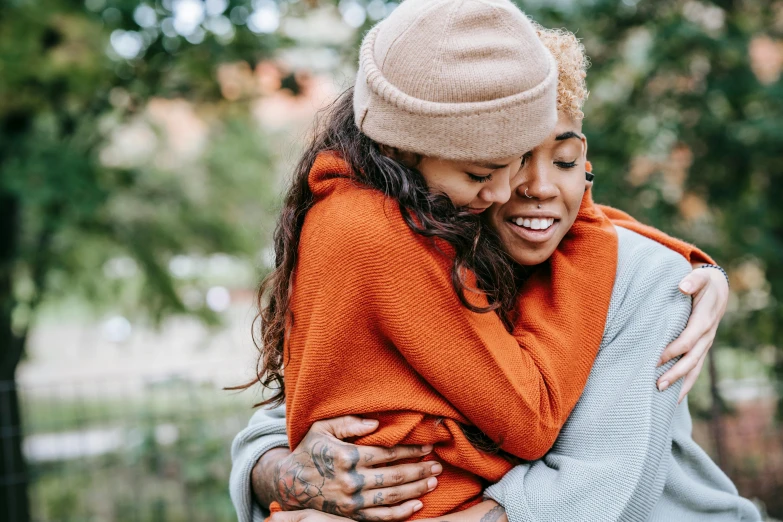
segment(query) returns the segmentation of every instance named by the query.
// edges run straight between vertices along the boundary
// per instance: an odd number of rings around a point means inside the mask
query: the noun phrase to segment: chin
[[[555,249],[541,249],[543,250],[521,249],[517,248],[510,251],[511,256],[518,265],[525,266],[534,266],[543,263],[549,259],[553,253]]]

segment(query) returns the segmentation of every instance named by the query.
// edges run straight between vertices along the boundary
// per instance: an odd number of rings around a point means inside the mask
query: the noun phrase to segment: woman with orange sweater
[[[516,269],[493,231],[483,225],[479,215],[493,203],[504,203],[510,195],[510,179],[521,167],[522,156],[552,132],[556,119],[557,66],[526,18],[511,3],[500,0],[432,1],[408,0],[369,33],[362,46],[356,89],[339,99],[328,121],[300,163],[276,235],[276,269],[260,289],[263,350],[259,379],[275,392],[265,403],[286,402],[290,446],[297,447],[316,421],[354,413],[377,420],[379,428],[356,442],[392,448],[400,444],[433,447],[442,466],[438,485],[416,517],[439,516],[478,503],[486,482],[495,482],[511,469],[514,459],[538,459],[551,447],[583,389],[602,338],[613,282],[611,270],[592,275],[592,267],[616,264],[616,238],[610,220],[600,211],[586,214],[569,228],[556,217],[547,217],[540,233],[570,237],[550,259],[550,269],[527,276]],[[710,261],[693,247],[658,234],[656,238],[692,261]],[[318,486],[294,481],[288,485],[292,497],[320,501]],[[322,477],[333,475],[336,464],[327,450],[312,459]],[[361,457],[366,465],[383,457],[370,451]],[[652,231],[632,222],[626,223],[644,234]],[[525,292],[517,297],[517,287],[525,279]],[[322,505],[325,511],[339,512],[339,506]]]

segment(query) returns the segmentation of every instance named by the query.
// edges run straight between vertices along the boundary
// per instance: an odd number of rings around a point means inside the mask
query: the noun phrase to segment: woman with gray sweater
[[[602,520],[611,521],[756,521],[762,519],[752,503],[738,496],[734,485],[693,441],[687,399],[681,401],[682,379],[668,386],[659,380],[676,361],[659,364],[665,349],[684,330],[691,312],[691,298],[679,291],[678,284],[692,269],[685,259],[652,240],[618,227],[618,263],[603,339],[584,392],[550,452],[538,461],[520,463],[497,483],[486,488],[484,503],[446,517],[451,522]],[[258,411],[235,440],[232,449],[231,494],[240,522],[261,521],[271,500],[287,509],[310,508],[273,514],[272,522],[336,522],[345,518],[400,520],[412,515],[417,497],[437,487],[438,464],[430,460],[380,468],[375,466],[429,453],[432,447],[361,448],[339,440],[372,432],[378,423],[349,417],[316,423],[297,449],[289,452],[284,409]],[[543,205],[578,203],[586,182],[576,183],[568,166],[585,160],[587,141],[581,133],[581,106],[586,94],[583,87],[583,50],[571,33],[539,29],[539,35],[560,63],[559,120],[553,134],[525,156],[521,171],[514,180],[510,202],[492,208],[487,217],[498,232],[508,253],[522,266],[542,263],[537,232],[530,219]]]
[[[736,488],[691,437],[691,421],[686,400],[678,404],[681,381],[660,393],[653,384],[666,368],[657,366],[662,350],[683,330],[691,310],[690,299],[679,292],[676,285],[691,268],[682,257],[637,234],[618,227],[619,244],[618,269],[603,341],[583,394],[551,451],[542,460],[518,465],[499,482],[486,489],[485,496],[504,507],[509,521],[678,521],[757,521],[762,519],[752,503],[738,496]],[[251,497],[251,471],[261,455],[274,448],[287,448],[284,409],[258,411],[234,441],[231,494],[241,522],[262,521],[264,513]],[[260,495],[275,498],[276,482],[259,477],[255,485]],[[355,434],[350,420],[331,428],[339,434]],[[297,518],[330,516],[306,510],[286,513]],[[343,480],[337,475],[333,481],[356,487],[348,470]],[[459,513],[449,517],[450,522],[462,518]],[[520,197],[512,195],[511,206]]]

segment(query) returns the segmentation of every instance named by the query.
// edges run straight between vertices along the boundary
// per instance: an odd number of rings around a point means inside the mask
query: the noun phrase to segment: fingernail
[[[428,491],[432,491],[437,485],[438,482],[436,478],[432,477],[427,481]]]
[[[422,503],[419,501],[418,501],[414,504],[413,508],[414,512],[421,510],[423,507],[423,503]]]
[[[663,392],[664,391],[668,388],[669,384],[669,382],[667,381],[662,381],[658,386],[659,391]]]
[[[435,475],[436,475],[442,472],[443,469],[441,464],[439,463],[434,463],[431,468],[431,472]]]
[[[431,452],[433,450],[433,446],[431,445],[426,445],[421,447],[421,451],[426,454],[427,453]]]
[[[379,422],[377,420],[369,419],[363,419],[362,422],[363,424],[368,425],[375,425]]]
[[[658,368],[659,367],[666,363],[662,356],[657,364]]]
[[[681,290],[686,293],[690,293],[691,292],[693,287],[691,283],[689,282],[683,282],[680,286]]]

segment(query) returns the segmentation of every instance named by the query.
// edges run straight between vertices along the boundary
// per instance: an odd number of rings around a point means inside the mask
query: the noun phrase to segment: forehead
[[[561,111],[558,111],[558,119],[554,130],[550,137],[552,138],[570,131],[581,134],[582,128],[582,119],[578,120],[574,119],[567,114]]]

